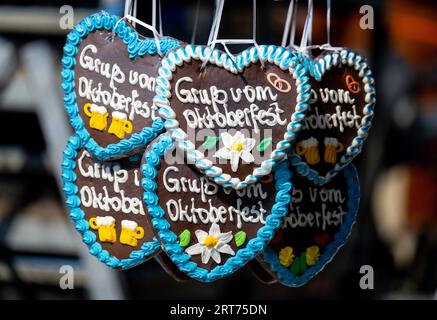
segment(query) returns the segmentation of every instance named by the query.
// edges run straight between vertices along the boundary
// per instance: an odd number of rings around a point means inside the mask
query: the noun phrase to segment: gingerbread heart
[[[89,247],[90,253],[112,268],[127,269],[143,262],[160,251],[160,245],[154,235],[146,217],[146,210],[142,200],[142,189],[140,185],[140,172],[141,154],[115,161],[100,161],[89,153],[84,147],[85,143],[77,135],[70,138],[64,153],[64,159],[62,165],[64,186],[63,190],[66,197],[66,204],[76,228],[80,233],[85,244]]]
[[[157,115],[153,100],[155,94],[156,80],[161,59],[154,39],[140,37],[130,24],[118,17],[102,12],[87,17],[74,27],[67,37],[62,60],[62,87],[64,94],[64,103],[72,125],[77,133],[84,141],[89,139],[87,147],[94,155],[103,160],[118,158],[135,153],[144,148],[146,144],[164,130],[163,121]],[[179,41],[171,38],[161,38],[160,49],[163,54],[179,45]]]
[[[177,142],[177,147],[185,152],[188,163],[193,165],[207,176],[222,186],[240,189],[257,182],[260,177],[270,174],[272,167],[285,156],[300,129],[308,104],[310,93],[309,79],[305,70],[290,50],[270,45],[247,49],[237,56],[234,61],[225,53],[218,50],[213,51],[208,47],[188,45],[172,51],[163,59],[157,82],[157,95],[154,100],[159,109],[159,113],[165,120],[165,126]]]
[[[297,175],[293,175],[293,197],[289,214],[285,219],[281,229],[276,232],[280,234],[279,240],[270,243],[258,260],[263,264],[267,271],[275,275],[282,284],[293,287],[302,286],[319,273],[333,258],[339,249],[347,240],[355,223],[360,197],[358,176],[355,168],[351,164],[329,182],[322,186],[316,185]]]
[[[162,248],[179,269],[192,278],[205,282],[209,282],[231,274],[256,256],[272,238],[275,230],[281,226],[282,219],[286,214],[291,195],[291,185],[287,161],[279,162],[275,172],[275,179],[251,185],[241,191],[230,188],[224,188],[207,178],[196,169],[186,163],[182,154],[177,151],[176,144],[171,137],[165,135],[157,142],[151,144],[145,154],[142,166],[144,197],[155,233],[162,243]]]
[[[311,85],[311,93],[310,108],[306,115],[301,132],[295,142],[291,160],[298,174],[305,176],[316,184],[323,184],[331,179],[344,168],[359,154],[366,139],[373,121],[375,98],[375,83],[370,69],[365,59],[357,53],[346,48],[338,52],[326,52],[317,58],[313,64],[305,62],[305,65],[313,65]]]

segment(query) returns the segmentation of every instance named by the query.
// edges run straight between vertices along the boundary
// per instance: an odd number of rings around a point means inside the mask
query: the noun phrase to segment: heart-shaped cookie
[[[76,136],[70,138],[66,147],[62,164],[64,186],[63,190],[66,197],[66,204],[76,228],[80,233],[85,244],[89,247],[90,253],[112,268],[127,269],[143,262],[160,251],[160,245],[154,235],[146,217],[146,210],[142,200],[143,189],[140,185],[140,170],[141,154],[115,161],[101,161],[90,154],[88,150],[84,148],[85,144],[77,134]]]
[[[291,161],[296,168],[297,173],[320,185],[325,183],[331,179],[344,168],[359,154],[366,139],[373,121],[375,98],[375,83],[370,69],[365,59],[355,52],[348,49],[343,49],[339,51],[331,51],[325,52],[315,60],[314,64],[303,63],[314,66],[311,72],[311,94],[310,107],[303,122],[303,127],[293,146],[294,153],[291,157]]]
[[[163,59],[157,82],[157,95],[154,100],[159,109],[159,113],[165,120],[165,126],[177,142],[177,147],[185,152],[188,164],[192,164],[207,176],[222,186],[240,189],[257,182],[260,177],[270,174],[272,167],[285,156],[301,128],[310,95],[309,79],[305,70],[290,50],[272,45],[249,48],[237,56],[234,61],[226,53],[206,47],[189,45],[172,51]]]
[[[161,58],[157,52],[157,46],[154,39],[141,37],[130,24],[118,17],[102,12],[87,17],[74,27],[67,37],[62,60],[62,87],[64,94],[64,103],[72,125],[79,136],[88,142],[86,147],[97,157],[104,160],[118,158],[135,153],[144,148],[146,144],[164,130],[163,121],[158,117],[153,101]],[[163,37],[160,41],[160,49],[163,54],[180,45],[178,40]]]
[[[257,183],[240,190],[222,187],[201,174],[197,169],[187,164],[172,138],[164,135],[157,143],[152,143],[145,154],[142,166],[144,198],[153,226],[164,250],[179,269],[195,279],[205,282],[209,282],[229,275],[255,257],[273,237],[275,230],[281,226],[282,218],[286,215],[291,195],[291,184],[287,161],[279,162],[275,172],[275,180]]]
[[[329,182],[322,186],[316,185],[297,175],[293,175],[293,199],[288,216],[284,219],[284,223],[271,242],[258,259],[282,284],[293,287],[301,286],[305,284],[323,269],[325,265],[331,261],[339,249],[347,240],[355,223],[360,197],[358,176],[355,168],[351,164]]]

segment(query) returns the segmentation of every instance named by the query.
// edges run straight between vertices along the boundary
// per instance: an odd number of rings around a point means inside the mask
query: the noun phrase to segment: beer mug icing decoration
[[[145,38],[140,36],[129,21],[146,25],[130,15],[128,10],[123,19],[104,12],[94,14],[87,17],[74,27],[67,37],[62,60],[62,87],[64,94],[64,103],[72,125],[79,136],[88,141],[87,148],[100,159],[115,159],[138,152],[150,141],[163,131],[163,121],[159,118],[153,100],[161,56],[179,45],[179,41],[168,37],[161,38],[153,27],[154,38]]]
[[[183,156],[176,147],[176,144],[171,137],[165,135],[157,142],[152,144],[149,150],[145,152],[142,166],[144,195],[144,199],[156,236],[160,239],[163,249],[178,268],[192,278],[206,283],[231,274],[256,256],[273,237],[275,229],[280,227],[282,219],[287,212],[292,187],[287,160],[278,163],[273,177],[269,174],[270,181],[256,183],[240,190],[224,188],[207,178],[192,166],[186,164]]]
[[[112,216],[97,216],[89,219],[89,224],[91,228],[91,229],[99,231],[98,232],[98,238],[100,242],[116,243],[116,239],[115,220]]]
[[[292,179],[294,188],[289,213],[284,219],[282,227],[277,231],[275,236],[258,260],[283,284],[294,287],[304,285],[329,263],[342,245],[347,241],[356,220],[360,194],[359,189],[359,179],[355,168],[351,164],[330,181],[322,186],[315,185],[299,175],[293,175]]]
[[[285,157],[301,127],[308,105],[310,94],[309,80],[304,69],[290,51],[284,48],[271,45],[257,45],[254,39],[248,40],[216,40],[224,1],[220,1],[218,17],[213,28],[214,36],[209,46],[201,46],[187,45],[171,51],[163,60],[157,81],[157,94],[154,101],[159,108],[159,113],[165,120],[165,127],[176,141],[178,148],[184,151],[188,162],[221,186],[240,189],[257,182],[260,177],[270,174],[273,166]],[[232,55],[225,45],[230,43],[251,43],[255,45],[236,56]],[[225,46],[226,52],[214,49],[217,42]]]
[[[152,229],[146,218],[146,210],[142,200],[142,194],[140,170],[141,154],[113,161],[104,161],[96,159],[85,147],[85,142],[77,135],[70,138],[64,153],[64,159],[62,165],[64,185],[64,192],[66,196],[66,204],[76,228],[80,233],[84,242],[89,247],[90,253],[112,268],[125,269],[141,263],[160,251],[160,244],[154,237]]]
[[[301,51],[307,50],[306,55],[298,54],[301,63],[310,68],[309,72],[311,76],[311,92],[310,107],[303,122],[303,126],[294,146],[294,153],[290,160],[296,168],[298,174],[305,176],[317,184],[324,184],[352,162],[352,161],[361,151],[373,121],[375,100],[375,82],[366,59],[352,50],[345,48],[334,48],[329,43],[329,33],[330,11],[328,7],[328,43],[321,46],[312,46],[305,49],[305,45],[301,45]],[[306,17],[310,21],[306,26],[302,40],[308,39],[312,21],[312,12]],[[317,49],[323,52],[311,62],[311,49]],[[312,0],[308,9],[312,11]]]

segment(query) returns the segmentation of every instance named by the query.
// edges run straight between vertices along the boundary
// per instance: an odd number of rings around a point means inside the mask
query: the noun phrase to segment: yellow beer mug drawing
[[[318,142],[316,138],[312,137],[302,141],[297,144],[296,149],[297,154],[301,156],[303,155],[305,158],[308,164],[312,165],[316,164],[320,162],[320,157],[318,149]]]
[[[140,227],[135,221],[127,220],[122,220],[121,224],[122,228],[120,238],[120,243],[134,247],[138,245],[138,240],[143,238],[144,236],[144,228]]]
[[[108,130],[109,133],[116,135],[119,139],[123,139],[124,138],[126,133],[131,133],[132,131],[133,125],[132,127],[132,122],[128,120],[126,115],[123,113],[118,111],[114,111],[113,113],[112,111],[112,121],[110,126]]]
[[[116,238],[115,219],[111,216],[102,216],[104,217],[96,216],[98,217],[93,217],[89,219],[89,223],[91,228],[95,230],[98,230],[98,235],[100,242],[105,242],[114,243],[116,242]]]
[[[337,161],[337,154],[343,151],[345,149],[344,148],[343,144],[339,142],[336,138],[332,138],[326,137],[324,141],[325,148],[324,159],[326,163],[330,163],[335,164]]]
[[[95,129],[100,131],[104,131],[106,129],[107,125],[107,119],[109,115],[105,107],[103,106],[98,106],[94,104],[90,103],[86,103],[84,106],[84,112],[90,119],[89,124],[90,128]]]

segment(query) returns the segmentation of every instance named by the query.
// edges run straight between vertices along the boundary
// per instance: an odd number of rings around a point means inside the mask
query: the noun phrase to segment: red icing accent
[[[330,235],[326,233],[322,234],[317,234],[315,237],[315,242],[319,247],[323,247],[326,243],[328,243],[330,239]]]

